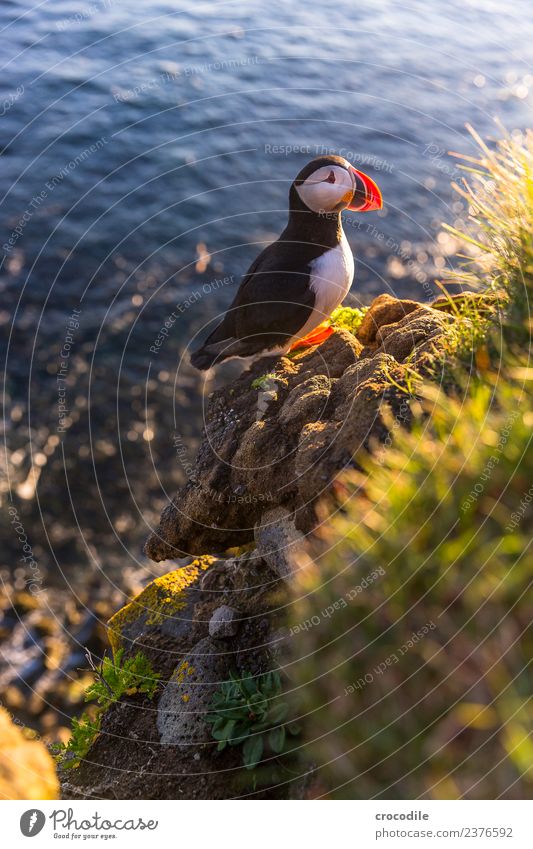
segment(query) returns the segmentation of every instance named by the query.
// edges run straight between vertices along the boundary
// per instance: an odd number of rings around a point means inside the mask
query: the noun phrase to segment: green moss
[[[251,388],[259,390],[263,389],[266,384],[271,381],[275,381],[277,376],[273,373],[267,373],[253,380],[251,384]]]
[[[340,306],[332,313],[330,320],[331,326],[348,330],[355,335],[359,328],[366,312],[368,308],[355,308]]]

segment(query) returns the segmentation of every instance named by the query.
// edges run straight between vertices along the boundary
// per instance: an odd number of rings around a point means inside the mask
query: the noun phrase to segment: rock
[[[289,358],[259,360],[230,387],[214,392],[208,402],[204,437],[191,479],[163,512],[158,530],[147,541],[146,552],[154,561],[190,554],[219,553],[257,541],[257,528],[265,525],[264,515],[277,507],[293,515],[296,529],[305,535],[314,527],[314,503],[326,492],[340,471],[354,463],[358,451],[386,438],[388,432],[380,411],[384,400],[391,406],[393,415],[398,417],[406,399],[397,385],[402,383],[403,362],[420,367],[434,352],[451,317],[443,311],[384,294],[371,303],[356,336],[340,328],[321,345],[299,351]],[[272,567],[287,578],[289,564],[279,561]],[[403,410],[401,422],[408,418]]]
[[[331,380],[340,377],[347,368],[357,362],[363,349],[361,342],[349,331],[342,329],[337,329],[322,345],[298,352],[292,361],[297,369],[298,382],[316,374],[323,373]]]
[[[324,414],[331,390],[331,380],[325,375],[319,374],[308,378],[291,391],[280,412],[279,420],[282,425],[301,426],[307,422],[318,420]]]
[[[306,565],[309,559],[304,549],[305,538],[302,533],[297,530],[292,515],[283,508],[276,508],[264,513],[260,522],[255,527],[255,538],[258,552],[278,576],[282,580],[286,581],[290,579],[298,567]]]
[[[153,581],[109,621],[109,638],[115,652],[121,646],[130,654],[142,649],[163,683],[153,701],[139,693],[123,698],[105,711],[100,731],[87,757],[63,784],[63,797],[134,798],[232,798],[243,793],[242,751],[230,745],[219,753],[206,720],[216,689],[233,674],[254,677],[282,664],[289,637],[285,619],[294,573],[301,568],[308,574],[317,569],[305,551],[305,536],[316,529],[315,506],[345,467],[357,465],[359,452],[387,439],[391,423],[405,425],[411,419],[407,393],[401,390],[410,366],[431,359],[453,317],[444,310],[382,296],[371,305],[356,336],[339,329],[320,346],[299,351],[290,357],[257,361],[230,386],[213,393],[207,405],[204,436],[190,481],[162,513],[159,529],[147,540],[146,551],[155,561],[186,555],[191,561]],[[278,793],[283,797],[287,783],[284,779]],[[264,798],[274,798],[270,786]]]
[[[129,654],[142,650],[161,679],[161,687],[152,700],[142,694],[127,695],[107,709],[102,717],[101,732],[95,740],[87,757],[77,769],[66,771],[62,785],[63,798],[141,799],[146,798],[232,798],[242,792],[242,750],[231,747],[213,757],[216,748],[205,720],[214,692],[231,673],[256,676],[271,669],[280,651],[279,639],[272,645],[272,634],[277,634],[283,626],[288,597],[286,587],[256,549],[237,556],[224,559],[211,557],[200,558],[153,581],[109,621],[109,636],[115,648],[123,646]]]
[[[209,622],[209,635],[213,638],[217,639],[222,639],[234,636],[238,630],[238,614],[234,609],[226,605],[223,605],[215,610]]]
[[[214,557],[206,556],[198,558],[188,565],[167,574],[153,581],[138,595],[111,618],[108,624],[108,636],[114,652],[121,647],[134,651],[137,644],[143,647],[150,644],[152,636],[161,634],[177,639],[185,639],[189,634],[195,605],[199,598],[198,588],[202,575],[215,561]]]
[[[376,336],[376,341],[379,345],[377,353],[383,352],[388,354],[398,362],[402,363],[413,353],[417,351],[417,347],[431,340],[435,345],[444,335],[446,326],[450,320],[450,316],[445,313],[427,308],[422,308],[413,313],[395,324],[380,328]]]
[[[59,785],[53,760],[42,741],[25,738],[23,731],[12,722],[8,713],[4,708],[0,708],[0,798],[7,800],[46,800],[59,799]]]
[[[365,315],[357,332],[357,339],[365,345],[371,345],[375,342],[377,333],[382,327],[394,324],[402,320],[405,316],[422,307],[420,303],[409,300],[399,300],[387,294],[383,294],[374,300]]]
[[[387,377],[392,373],[397,365],[396,360],[391,355],[380,352],[371,358],[364,359],[347,369],[335,387],[333,401],[335,411],[332,417],[335,421],[346,421],[351,414],[355,400],[365,386],[379,391],[387,381]]]
[[[205,638],[180,662],[166,686],[157,707],[157,723],[161,745],[189,747],[193,744],[206,743],[211,739],[210,730],[205,721],[214,694],[221,682],[229,677],[230,661],[209,638]]]

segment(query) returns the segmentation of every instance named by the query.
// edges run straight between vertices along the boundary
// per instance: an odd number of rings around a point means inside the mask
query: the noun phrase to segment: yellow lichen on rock
[[[185,679],[186,675],[191,675],[195,672],[194,668],[188,661],[184,660],[177,668],[172,676],[172,680],[176,683],[182,683]]]
[[[27,739],[22,730],[12,722],[8,713],[4,708],[0,708],[0,799],[9,800],[46,800],[59,798],[59,787],[54,762],[43,743],[37,740]]]
[[[159,625],[166,617],[172,617],[186,606],[187,601],[186,596],[187,592],[196,582],[202,573],[217,559],[207,554],[196,559],[189,565],[166,574],[154,580],[131,601],[112,616],[108,623],[108,631],[109,639],[114,655],[121,646],[122,642],[122,633],[125,626],[145,615],[145,625]]]

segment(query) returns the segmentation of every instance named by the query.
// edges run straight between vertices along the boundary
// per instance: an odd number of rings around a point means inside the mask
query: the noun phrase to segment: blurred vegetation
[[[530,299],[533,295],[533,137],[521,142],[505,139],[492,151],[481,142],[480,160],[467,162],[468,184],[456,187],[468,199],[472,223],[480,236],[463,236],[475,242],[479,252],[474,264],[471,259],[453,276],[469,288],[488,293],[486,302],[506,306],[488,310],[474,301],[467,301],[441,362],[442,386],[417,378],[413,430],[395,427],[392,448],[357,457],[362,470],[344,475],[338,489],[344,494],[333,512],[328,504],[313,568],[302,573],[293,615],[302,628],[293,628],[291,676],[306,708],[305,732],[310,754],[317,767],[316,794],[339,798],[530,798],[533,790],[533,709],[529,668],[532,655],[531,605],[533,513],[532,391]]]

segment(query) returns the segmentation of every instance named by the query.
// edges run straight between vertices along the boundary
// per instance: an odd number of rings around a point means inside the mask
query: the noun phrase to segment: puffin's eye
[[[336,181],[335,175],[333,171],[334,170],[330,171],[328,178],[327,177],[326,182],[334,184]]]

